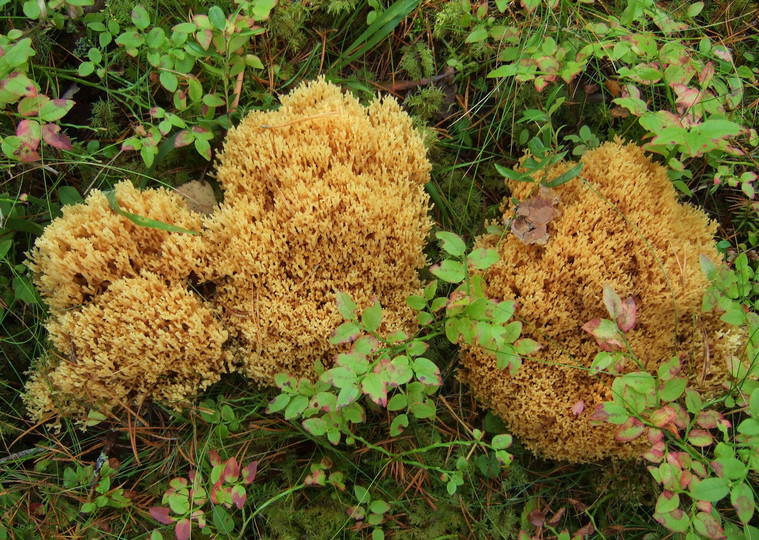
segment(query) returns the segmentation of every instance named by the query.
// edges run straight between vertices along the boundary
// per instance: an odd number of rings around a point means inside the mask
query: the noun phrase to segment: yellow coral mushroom
[[[246,373],[258,382],[271,384],[276,373],[284,371],[312,377],[315,359],[329,360],[337,351],[326,339],[342,321],[334,301],[336,291],[348,292],[362,309],[378,298],[383,306],[383,331],[412,330],[415,319],[404,298],[419,291],[417,272],[425,263],[423,248],[431,223],[427,215],[427,196],[423,189],[430,170],[422,140],[394,99],[375,99],[367,108],[332,84],[320,80],[300,87],[282,100],[282,108],[273,112],[253,112],[229,133],[218,165],[218,179],[225,192],[224,206],[207,220],[205,237],[212,250],[203,276],[218,285],[214,302],[236,340]]]
[[[348,292],[362,309],[378,299],[384,308],[382,332],[414,329],[415,319],[404,298],[421,290],[416,271],[426,263],[422,249],[431,226],[424,189],[431,168],[421,139],[394,99],[377,99],[366,108],[334,85],[319,81],[301,87],[283,99],[279,111],[251,113],[228,135],[218,166],[218,178],[224,191],[224,204],[206,217],[191,211],[178,194],[164,190],[137,191],[129,182],[116,185],[117,204],[126,212],[202,233],[198,236],[139,226],[111,209],[104,193],[94,192],[84,204],[64,208],[64,215],[50,224],[29,256],[36,284],[51,308],[48,324],[53,349],[27,386],[27,404],[35,419],[66,415],[83,416],[90,402],[109,409],[119,404],[131,405],[149,398],[180,405],[230,369],[241,369],[258,383],[271,384],[278,371],[312,377],[314,360],[330,362],[337,349],[329,344],[329,336],[342,321],[335,304],[335,292]],[[207,282],[212,293],[206,299],[191,291],[193,282]]]
[[[634,455],[640,448],[615,441],[613,427],[590,427],[588,418],[598,403],[611,400],[610,379],[593,377],[587,372],[599,348],[592,336],[582,330],[582,325],[594,318],[607,318],[602,297],[603,286],[609,285],[623,297],[634,296],[638,307],[637,325],[626,336],[632,349],[650,372],[676,355],[683,355],[691,382],[709,392],[717,391],[728,376],[725,358],[736,350],[738,342],[715,317],[700,314],[701,300],[708,284],[698,265],[701,254],[718,261],[713,239],[716,227],[700,210],[680,203],[664,169],[648,160],[638,146],[608,143],[584,156],[581,177],[552,190],[557,212],[551,213],[543,243],[525,243],[525,235],[509,234],[498,244],[499,236],[487,235],[477,239],[476,247],[497,247],[502,259],[485,274],[488,294],[500,300],[517,300],[519,316],[525,320],[524,334],[542,343],[542,349],[524,362],[515,376],[497,368],[495,359],[484,351],[467,348],[462,356],[461,378],[469,384],[480,401],[502,417],[527,447],[546,457],[579,462],[610,456],[620,457]],[[534,184],[509,182],[514,196],[522,201],[531,197]],[[570,169],[565,163],[550,170],[549,180]]]
[[[227,370],[222,346],[227,338],[227,332],[213,311],[204,305],[201,299],[181,284],[167,284],[163,277],[144,271],[139,276],[117,279],[105,291],[83,307],[54,313],[47,325],[55,349],[62,357],[51,354],[28,384],[25,397],[29,411],[36,418],[55,418],[60,415],[82,417],[93,405],[107,411],[119,405],[132,406],[150,398],[173,405],[180,405],[220,378],[221,373]]]

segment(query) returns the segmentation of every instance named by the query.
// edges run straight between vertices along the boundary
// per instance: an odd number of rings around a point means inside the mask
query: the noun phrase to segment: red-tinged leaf
[[[335,344],[342,344],[349,343],[357,339],[361,334],[361,330],[358,325],[352,322],[345,322],[338,327],[333,335],[330,339],[330,343]]]
[[[213,32],[209,28],[205,30],[201,30],[196,33],[196,39],[203,49],[207,51],[213,38]]]
[[[221,465],[222,461],[217,451],[213,449],[209,451],[209,455],[208,458],[211,465],[214,466]]]
[[[705,429],[713,429],[717,427],[723,419],[723,415],[716,411],[711,409],[709,410],[703,410],[698,413],[696,417],[696,423],[701,427]]]
[[[39,153],[27,143],[23,142],[19,147],[13,155],[16,155],[21,162],[28,163],[36,162],[41,160],[41,157]]]
[[[622,301],[618,294],[614,290],[609,284],[604,286],[603,293],[603,301],[608,313],[612,319],[617,319],[622,313]]]
[[[194,134],[190,131],[185,129],[179,132],[178,133],[174,141],[175,148],[183,147],[193,143],[195,139]]]
[[[692,429],[688,435],[688,440],[691,445],[698,447],[706,447],[710,445],[714,442],[712,435],[708,431],[699,429]]]
[[[320,469],[316,469],[309,475],[304,479],[304,484],[308,486],[314,485],[323,486],[325,485],[326,477],[326,473]]]
[[[68,137],[64,134],[60,133],[60,126],[48,123],[42,126],[41,130],[43,139],[46,143],[55,148],[63,150],[72,150],[72,144]]]
[[[225,462],[224,475],[224,480],[227,482],[233,482],[237,480],[239,476],[239,466],[237,460],[233,457]]]
[[[647,432],[647,438],[649,443],[653,445],[663,440],[663,433],[661,429],[649,428]]]
[[[739,484],[734,486],[731,491],[731,503],[741,523],[746,524],[751,520],[755,510],[755,501],[752,489],[744,481]]]
[[[664,491],[658,497],[655,509],[657,513],[668,514],[674,510],[679,507],[679,498],[678,494],[671,491]]]
[[[710,539],[720,539],[725,538],[723,529],[720,523],[710,514],[704,512],[700,512],[695,517],[693,524],[697,532],[703,536]]]
[[[365,509],[361,506],[352,506],[348,508],[348,517],[357,521],[361,521],[366,517],[366,513]]]
[[[245,467],[242,471],[242,477],[245,484],[249,484],[254,481],[257,473],[257,469],[258,461],[253,461]]]
[[[631,330],[636,323],[637,317],[637,306],[634,298],[630,295],[622,305],[622,311],[620,315],[616,317],[617,324],[622,332],[627,332]]]
[[[578,400],[572,407],[572,413],[576,416],[580,415],[584,410],[585,406],[585,404],[584,400]]]
[[[16,131],[16,135],[24,141],[31,149],[35,150],[38,146],[41,139],[41,128],[39,122],[32,120],[23,119],[18,125]]]
[[[657,427],[663,427],[670,423],[674,422],[676,417],[676,413],[674,409],[670,406],[665,406],[657,410],[652,413],[649,419],[652,424]]]
[[[695,505],[697,509],[703,512],[711,513],[713,509],[713,504],[707,501],[700,500],[695,502]]]
[[[234,485],[231,494],[233,503],[238,509],[242,509],[247,497],[246,491],[243,487],[239,485]]]
[[[682,369],[683,362],[679,357],[675,356],[660,366],[657,371],[659,379],[664,382],[669,381],[673,379],[679,374]]]
[[[690,517],[679,508],[675,508],[672,512],[664,514],[654,513],[654,518],[661,524],[669,530],[673,532],[679,532],[683,533],[687,531],[690,525]]]
[[[149,511],[152,517],[159,522],[163,524],[168,525],[174,522],[174,520],[169,514],[169,508],[161,507],[150,507]]]
[[[652,446],[647,452],[643,454],[643,458],[653,463],[661,463],[664,458],[664,452],[666,448],[665,443],[662,441],[654,444]]]
[[[189,540],[191,536],[191,521],[186,518],[179,520],[176,524],[175,529],[175,533],[178,540]]]
[[[605,351],[624,350],[625,346],[623,339],[616,324],[609,320],[597,318],[585,323],[582,327],[583,330],[591,334],[596,340],[599,346]]]
[[[566,507],[561,507],[556,513],[552,515],[550,519],[546,521],[547,526],[556,527],[566,512]]]
[[[387,389],[385,381],[378,375],[374,373],[369,373],[364,379],[362,383],[362,390],[373,402],[382,407],[387,406]]]
[[[629,417],[629,415],[623,407],[613,402],[604,402],[597,405],[594,411],[589,418],[591,425],[598,425],[604,423],[623,424]]]
[[[629,417],[626,422],[620,425],[615,435],[615,439],[622,442],[629,442],[638,438],[642,435],[645,430],[645,427],[641,421],[634,417]]]

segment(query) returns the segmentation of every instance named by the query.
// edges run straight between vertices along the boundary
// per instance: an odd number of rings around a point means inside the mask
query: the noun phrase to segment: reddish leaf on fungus
[[[580,415],[584,410],[585,406],[585,402],[582,400],[578,400],[572,407],[572,413],[576,416]]]
[[[60,126],[49,123],[42,126],[41,129],[42,137],[45,142],[51,146],[63,150],[72,150],[72,144],[68,137],[64,134],[60,133]]]
[[[631,295],[622,305],[622,313],[616,317],[616,321],[621,331],[626,332],[630,331],[635,325],[637,317],[637,307],[634,299]]]
[[[617,326],[613,321],[597,318],[585,323],[582,327],[583,330],[589,333],[594,337],[601,348],[606,351],[622,350],[626,347]]]
[[[161,507],[150,507],[149,511],[152,517],[158,521],[163,524],[170,524],[174,522],[174,519],[170,517],[169,512],[169,508]]]
[[[629,417],[626,422],[620,425],[615,435],[615,439],[622,442],[629,442],[638,438],[643,434],[645,427],[640,420],[634,417]]]

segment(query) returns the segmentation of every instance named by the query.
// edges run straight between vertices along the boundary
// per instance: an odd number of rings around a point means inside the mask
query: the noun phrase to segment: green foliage
[[[172,479],[169,487],[163,495],[161,502],[167,506],[149,508],[152,517],[164,525],[174,525],[174,531],[178,540],[186,540],[191,537],[193,520],[201,531],[207,526],[219,534],[231,535],[237,526],[227,510],[234,507],[241,511],[247,499],[246,486],[255,480],[258,462],[254,461],[241,468],[234,456],[223,462],[216,450],[211,450],[208,455],[211,470],[208,480],[204,480],[200,471],[193,471],[185,478],[180,477]],[[209,509],[205,505],[210,500],[213,506]]]
[[[726,533],[736,534],[742,529],[746,536],[753,534],[750,522],[756,510],[756,486],[752,479],[759,470],[756,450],[759,446],[759,390],[759,356],[753,338],[749,338],[746,363],[733,358],[735,387],[740,403],[729,397],[706,403],[697,390],[688,386],[681,359],[676,357],[659,367],[656,375],[648,373],[627,345],[623,335],[635,325],[636,307],[632,297],[624,301],[608,286],[604,291],[604,301],[612,320],[595,319],[582,327],[594,336],[605,352],[598,354],[591,366],[591,373],[613,374],[612,392],[613,400],[599,404],[591,416],[591,423],[618,425],[616,439],[625,442],[646,438],[649,447],[643,456],[651,465],[647,468],[660,488],[653,517],[671,532],[710,538],[724,538]],[[752,290],[745,286],[748,274],[739,279],[733,271],[718,272],[716,266],[705,258],[701,264],[714,285],[705,299],[705,311],[716,307],[731,309],[736,303],[733,298],[743,298]],[[716,407],[722,400],[727,407],[745,407],[745,415],[734,432],[732,422]],[[723,320],[736,325],[746,324],[753,336],[757,331],[756,314],[744,314],[741,308],[742,317],[723,315]],[[638,364],[640,371],[630,371],[624,364],[631,359]]]
[[[429,85],[418,89],[412,94],[405,99],[404,104],[409,107],[411,113],[421,121],[426,122],[430,120],[440,113],[442,107],[444,95],[442,90],[435,85]]]

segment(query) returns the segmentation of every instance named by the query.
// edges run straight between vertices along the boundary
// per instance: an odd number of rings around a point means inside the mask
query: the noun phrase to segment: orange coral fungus
[[[424,265],[423,245],[431,226],[424,187],[430,168],[422,141],[394,99],[376,100],[366,108],[331,84],[320,81],[305,85],[283,99],[279,111],[251,114],[228,135],[217,173],[225,195],[224,204],[206,217],[191,211],[179,195],[165,190],[138,191],[126,182],[115,186],[119,205],[126,212],[202,233],[198,236],[138,226],[110,209],[105,195],[95,191],[84,204],[64,208],[64,215],[48,227],[29,256],[36,284],[52,309],[47,325],[54,348],[29,384],[27,396],[30,412],[38,419],[59,413],[81,415],[87,403],[132,405],[148,398],[179,404],[215,380],[234,363],[258,383],[270,384],[277,372],[288,371],[298,376],[312,376],[315,359],[329,361],[336,352],[328,337],[342,321],[334,301],[337,290],[349,293],[361,308],[378,299],[384,308],[382,332],[414,328],[415,319],[404,298],[421,290],[416,270]],[[206,299],[188,291],[188,278],[208,283],[215,294]]]
[[[182,283],[167,284],[163,277],[143,271],[139,277],[117,279],[100,295],[83,307],[54,313],[47,325],[55,350],[66,358],[57,358],[51,354],[46,363],[27,385],[26,401],[30,413],[36,418],[55,417],[59,415],[82,416],[94,403],[106,411],[120,404],[130,406],[148,397],[174,405],[181,404],[200,390],[217,381],[226,369],[222,347],[227,338],[227,333],[213,311],[204,305],[200,298],[186,289]]]
[[[95,190],[87,199],[86,203],[63,207],[63,216],[54,220],[36,242],[27,264],[35,272],[35,284],[52,310],[62,310],[78,306],[108,288],[109,284],[120,278],[137,276],[142,269],[152,271],[170,278],[186,277],[193,269],[193,254],[199,242],[199,238],[184,234],[174,234],[161,230],[140,226],[112,211],[104,193]],[[201,215],[190,212],[180,196],[165,189],[139,191],[130,182],[120,182],[114,189],[121,209],[131,213],[191,230],[199,230],[201,226]]]
[[[218,179],[225,192],[225,205],[207,220],[205,238],[213,250],[203,276],[218,284],[214,301],[239,346],[238,352],[250,377],[268,385],[281,370],[312,377],[315,359],[330,360],[336,349],[328,344],[329,334],[342,322],[334,301],[335,291],[347,291],[361,308],[378,298],[384,309],[384,331],[413,327],[413,314],[404,302],[407,295],[417,292],[420,286],[416,271],[426,263],[422,249],[430,227],[424,187],[430,168],[422,141],[394,99],[375,100],[366,108],[335,86],[319,80],[301,87],[283,99],[279,111],[251,113],[229,133],[218,165]]]
[[[580,462],[610,456],[622,457],[636,454],[636,446],[617,442],[610,427],[591,427],[587,419],[599,402],[611,400],[610,380],[593,377],[586,372],[599,348],[593,337],[580,328],[595,317],[608,318],[602,299],[603,287],[608,284],[623,297],[635,296],[638,308],[637,325],[626,335],[632,349],[650,372],[675,355],[683,355],[693,384],[714,392],[727,378],[725,355],[734,352],[737,344],[718,320],[700,313],[701,300],[708,283],[700,271],[699,257],[703,254],[718,261],[713,239],[716,226],[698,209],[680,203],[663,167],[651,163],[637,146],[608,143],[584,156],[581,178],[554,189],[559,200],[547,230],[549,234],[544,245],[527,244],[511,233],[498,244],[498,236],[487,235],[478,239],[477,247],[497,247],[502,259],[485,274],[488,294],[497,299],[516,299],[519,314],[525,321],[525,334],[542,343],[542,349],[524,363],[515,376],[497,368],[495,358],[480,350],[467,349],[463,354],[461,375],[484,405],[492,408],[529,449],[551,458]],[[514,196],[525,201],[532,195],[534,184],[508,182]],[[570,166],[562,163],[549,171],[552,179],[565,172]],[[576,405],[583,401],[584,411]]]

